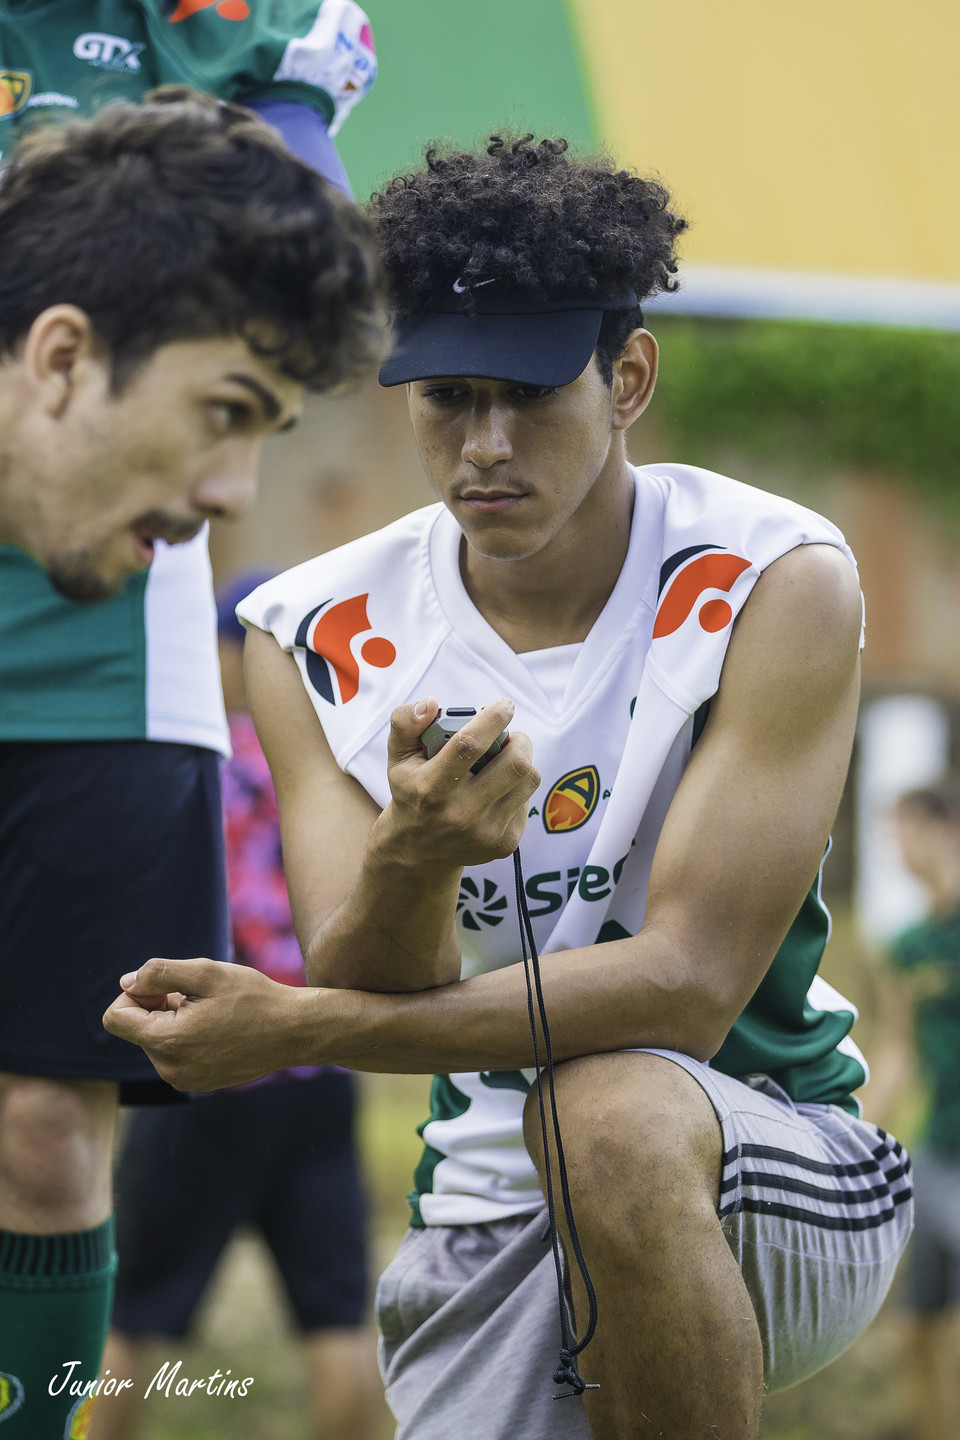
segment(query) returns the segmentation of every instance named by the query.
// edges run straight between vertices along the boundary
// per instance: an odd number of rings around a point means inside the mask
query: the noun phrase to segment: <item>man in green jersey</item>
[[[93,118],[29,133],[0,175],[0,536],[36,556],[63,594],[87,601],[110,593],[130,574],[149,565],[157,541],[182,542],[212,516],[240,514],[254,494],[259,451],[265,435],[295,422],[304,386],[319,390],[364,372],[382,344],[379,273],[367,226],[354,209],[249,111],[172,89],[150,104],[113,104]],[[4,839],[0,846],[6,963],[0,1114],[0,1417],[9,1436],[59,1434],[77,1397],[49,1385],[62,1364],[77,1359],[95,1373],[108,1314],[112,1253],[109,1170],[117,1085],[101,1069],[99,1033],[73,999],[92,983],[65,931],[58,945],[43,947],[51,917],[67,918],[90,886],[115,887],[118,920],[136,905],[127,892],[140,879],[148,836],[131,785],[103,791],[131,828],[106,876],[90,828],[69,838],[71,779],[36,778],[37,746],[8,747],[2,772]],[[32,784],[43,787],[42,829],[24,832]],[[154,834],[151,866],[178,848]],[[78,1030],[87,1051],[67,1069],[61,1058],[76,1051]],[[162,890],[149,912],[162,918]]]

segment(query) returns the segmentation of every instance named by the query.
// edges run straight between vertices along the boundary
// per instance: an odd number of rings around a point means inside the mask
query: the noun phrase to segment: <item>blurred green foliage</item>
[[[663,352],[657,404],[672,447],[690,463],[708,465],[720,446],[816,474],[846,468],[867,468],[903,477],[960,521],[960,335],[933,331],[786,321],[726,320],[659,316],[650,320]]]

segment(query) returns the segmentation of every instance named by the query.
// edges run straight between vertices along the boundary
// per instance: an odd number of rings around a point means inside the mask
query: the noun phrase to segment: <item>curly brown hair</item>
[[[0,174],[0,360],[17,351],[37,315],[57,302],[71,302],[86,311],[110,360],[115,392],[159,346],[175,341],[235,334],[311,389],[323,390],[366,374],[384,350],[385,286],[370,225],[345,198],[287,150],[278,135],[249,111],[178,87],[154,92],[142,106],[121,102],[65,126],[37,128],[21,142]]]
[[[640,301],[658,292],[676,290],[676,242],[688,224],[673,208],[665,185],[617,166],[609,156],[574,157],[565,139],[503,134],[490,136],[486,149],[472,152],[429,144],[423,170],[396,176],[371,197],[367,211],[377,231],[390,288],[390,304],[398,316],[418,311],[459,277],[465,286],[495,277],[508,287],[542,299],[595,292],[600,298],[631,286],[639,297],[636,309],[606,311],[596,351],[605,379],[630,330],[643,323]]]

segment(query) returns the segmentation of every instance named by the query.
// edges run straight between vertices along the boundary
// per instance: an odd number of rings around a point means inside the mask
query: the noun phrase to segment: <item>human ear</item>
[[[92,323],[84,310],[71,304],[57,304],[46,309],[34,320],[28,332],[23,354],[23,362],[26,379],[45,411],[53,418],[58,418],[65,410],[75,389],[79,367],[95,357],[97,348]]]
[[[626,430],[635,421],[648,405],[654,390],[658,367],[658,346],[655,338],[649,331],[639,328],[630,333],[620,354],[613,364],[613,429]]]

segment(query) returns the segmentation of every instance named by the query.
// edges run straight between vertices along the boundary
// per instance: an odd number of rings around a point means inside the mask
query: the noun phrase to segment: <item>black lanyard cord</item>
[[[593,1338],[597,1322],[597,1303],[595,1291],[578,1235],[569,1188],[555,1094],[553,1054],[542,986],[539,958],[526,899],[520,855],[519,848],[513,852],[518,914],[527,997],[528,1014],[533,1042],[542,1141],[544,1151],[545,1185],[550,1235],[557,1278],[561,1344],[558,1367],[553,1376],[555,1384],[570,1384],[570,1390],[554,1397],[558,1399],[581,1394],[587,1389],[598,1389],[598,1385],[588,1385],[579,1374],[575,1359]],[[571,1248],[587,1295],[589,1314],[586,1332],[580,1342],[572,1344],[564,1293],[562,1251],[557,1224],[548,1127],[540,1061],[537,1016],[543,1033],[548,1094],[563,1209]]]

